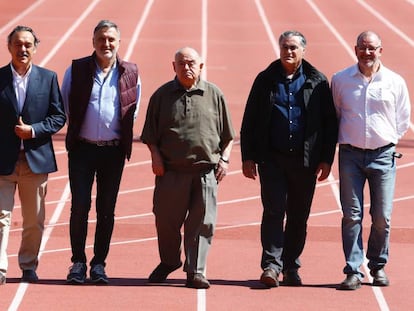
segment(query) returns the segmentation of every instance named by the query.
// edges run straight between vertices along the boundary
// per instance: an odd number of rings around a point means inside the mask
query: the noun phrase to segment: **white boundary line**
[[[264,26],[269,40],[271,44],[276,57],[277,58],[279,57],[280,53],[279,45],[278,44],[277,40],[276,40],[271,27],[260,0],[255,0],[255,4],[257,8],[259,15]]]
[[[406,34],[396,26],[387,19],[371,6],[364,1],[362,0],[357,0],[357,2],[373,15],[394,32],[410,45],[412,47],[414,47],[414,40],[413,40]]]
[[[371,6],[364,1],[362,0],[357,0],[357,2],[373,15],[400,37],[405,41],[412,47],[414,47],[414,40],[412,39],[406,34],[396,26],[388,20],[376,10]],[[414,133],[414,125],[411,121],[410,124],[410,128]],[[407,1],[411,4],[414,4],[414,1]]]
[[[356,56],[352,48],[351,49],[345,40],[336,29],[329,21],[314,3],[312,0],[306,0],[306,1],[312,9],[322,21],[331,32],[337,39],[344,48],[351,58],[355,61],[357,60]]]
[[[133,51],[144,24],[148,16],[152,6],[154,2],[154,0],[149,0],[146,4],[146,5],[139,21],[131,39],[126,53],[124,57],[125,60],[128,61]]]
[[[64,208],[66,201],[70,194],[70,190],[69,183],[67,183],[61,197],[60,201],[57,206],[49,222],[49,226],[45,230],[43,234],[42,241],[40,248],[39,255],[39,260],[42,255],[44,251],[46,245],[52,233],[54,226],[57,222]],[[9,311],[13,311],[17,310],[20,305],[22,301],[29,284],[27,283],[20,283],[17,290],[15,295],[8,309]]]
[[[101,0],[94,0],[83,12],[81,15],[75,22],[66,32],[62,37],[52,49],[39,64],[42,67],[46,65],[49,61],[57,52],[75,30],[86,18],[89,14],[96,6]]]
[[[19,20],[21,20],[37,8],[38,6],[42,4],[45,0],[39,0],[37,1],[26,9],[20,14],[18,15],[1,28],[0,29],[0,34],[2,34],[4,32],[8,29],[13,27],[17,24]]]
[[[68,201],[69,191],[69,187],[67,183],[62,196],[45,231],[45,235],[43,239],[39,257],[43,254],[51,251],[44,251],[47,242],[51,234],[53,229],[56,225],[66,201]],[[43,66],[52,58],[74,30],[86,17],[97,4],[101,0],[94,0],[83,13],[76,24],[74,24],[49,53],[39,65]],[[254,0],[274,51],[279,56],[279,49],[262,6],[260,0]],[[208,0],[202,0],[202,19],[202,53],[203,57],[207,58],[207,4]],[[143,26],[142,19],[147,17],[150,8],[154,1],[151,0],[147,3],[146,8],[136,29],[126,54],[125,58],[128,59],[132,53],[133,47]],[[342,44],[345,43],[343,39],[335,29],[331,25],[311,0],[306,0],[309,4],[328,27],[335,35]],[[39,0],[21,14],[0,29],[0,34],[4,31],[18,20],[29,14],[38,6],[44,2],[44,0]],[[16,310],[21,301],[18,297],[22,298],[29,284],[21,283],[11,306],[8,310]],[[199,306],[201,303],[204,307],[197,310],[205,310],[206,303],[205,298],[205,290],[197,290],[198,294]],[[125,242],[110,243],[113,244],[122,244],[134,242],[142,242],[156,240],[156,237]],[[131,190],[131,192],[138,191],[143,191],[153,189],[153,187],[148,187],[137,190]],[[240,200],[235,200],[218,203],[221,204],[230,204]],[[362,5],[371,8],[364,1],[356,0]],[[383,22],[393,29],[393,25],[384,19]],[[250,224],[244,224],[239,226],[256,225],[260,223],[252,223]],[[331,185],[334,187],[333,177],[330,176]],[[248,199],[258,199],[260,196],[247,198]],[[223,229],[237,226],[238,225],[219,228]],[[331,213],[338,212],[338,210],[334,210],[326,213]],[[413,41],[407,37],[411,46]],[[379,293],[383,298],[382,291],[378,289]],[[383,19],[381,15],[377,15],[378,19]],[[413,1],[408,0],[406,1],[413,4]],[[349,47],[345,46],[349,54]],[[336,198],[338,194],[333,190]],[[352,57],[355,58],[355,56],[352,52]],[[407,197],[406,198],[411,199],[414,197]],[[313,214],[310,216],[315,216],[318,214]],[[143,164],[134,164],[138,166]],[[383,308],[380,310],[389,310]],[[402,32],[398,34],[404,35]],[[401,198],[396,200],[403,200]],[[378,13],[372,13],[375,15]]]
[[[208,0],[202,0],[201,7],[201,56],[204,63],[204,65],[203,69],[201,73],[201,78],[205,80],[207,79],[207,70],[208,44]]]
[[[201,73],[201,78],[205,80],[207,79],[207,74],[208,66],[206,66],[207,62],[208,52],[208,0],[202,0],[201,3],[201,56],[205,65]],[[206,289],[197,289],[197,311],[206,311]],[[204,274],[207,278],[207,272],[205,269]]]

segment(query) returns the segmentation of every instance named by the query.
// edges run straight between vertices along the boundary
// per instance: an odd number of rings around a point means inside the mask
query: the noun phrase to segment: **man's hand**
[[[153,173],[157,176],[163,176],[165,172],[165,170],[163,160],[159,152],[158,151],[156,152],[151,152],[152,162],[152,167]]]
[[[242,163],[242,167],[243,175],[248,178],[255,180],[257,175],[257,171],[255,162],[251,160],[247,160]]]
[[[217,182],[217,183],[221,182],[226,175],[227,173],[228,167],[228,163],[227,163],[221,159],[220,159],[218,163],[215,171],[215,175]]]
[[[316,172],[316,176],[319,176],[317,180],[319,181],[323,181],[324,180],[329,176],[331,169],[331,165],[323,162],[319,164],[317,169]]]
[[[18,122],[15,127],[15,134],[20,138],[23,140],[30,139],[32,138],[32,128],[31,126],[24,123],[21,116],[20,116],[18,120]]]

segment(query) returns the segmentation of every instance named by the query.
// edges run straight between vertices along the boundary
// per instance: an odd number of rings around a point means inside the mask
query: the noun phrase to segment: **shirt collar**
[[[188,92],[192,92],[197,90],[204,91],[205,89],[205,81],[201,79],[199,79],[197,83],[191,89],[187,90],[182,86],[180,82],[179,82],[177,77],[175,77],[174,80],[175,84],[175,88],[178,90],[183,90],[183,89],[187,91]]]
[[[24,76],[19,75],[18,73],[13,66],[11,62],[10,65],[10,67],[12,71],[13,77],[15,79],[20,79],[24,80],[24,79],[28,78],[32,70],[32,65],[30,65],[29,69],[27,71]]]
[[[303,63],[301,63],[294,74],[292,78],[292,80],[295,80],[298,76],[303,74]],[[278,72],[281,78],[286,79],[286,74],[284,69],[283,66],[281,66],[278,68]]]
[[[362,74],[359,69],[358,63],[357,63],[351,67],[350,74],[352,76],[362,75]],[[378,70],[374,75],[374,76],[380,74],[381,74],[383,66],[383,65],[380,61],[380,65]]]

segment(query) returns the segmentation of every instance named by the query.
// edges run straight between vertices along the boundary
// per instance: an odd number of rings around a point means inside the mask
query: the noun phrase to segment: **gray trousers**
[[[213,169],[205,173],[183,173],[172,171],[168,171],[162,176],[156,176],[153,204],[154,202],[154,212],[158,237],[158,243],[160,258],[162,263],[172,266],[177,266],[181,261],[181,244],[182,240],[181,229],[184,224],[184,251],[185,255],[184,270],[188,273],[205,273],[206,260],[208,251],[210,247],[215,227],[217,211],[217,183]]]

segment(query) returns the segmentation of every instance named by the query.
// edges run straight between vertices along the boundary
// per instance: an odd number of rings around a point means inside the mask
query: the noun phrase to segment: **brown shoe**
[[[361,281],[357,276],[356,274],[348,274],[345,280],[339,285],[337,289],[340,290],[355,290],[361,287]]]
[[[371,276],[373,277],[373,281],[372,285],[377,286],[389,286],[389,280],[383,268],[379,269],[370,271]]]
[[[260,282],[268,287],[278,287],[279,285],[278,276],[276,272],[271,268],[266,268],[262,274],[260,278]]]
[[[207,289],[211,286],[210,285],[209,281],[205,278],[203,274],[199,273],[188,273],[187,276],[186,287],[198,289]]]

